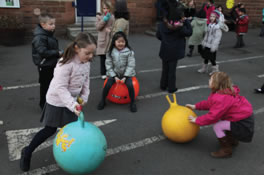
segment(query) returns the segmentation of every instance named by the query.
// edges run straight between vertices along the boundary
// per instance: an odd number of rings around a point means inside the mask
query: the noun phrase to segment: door
[[[95,22],[96,20],[96,13],[99,12],[100,12],[100,0],[75,0],[75,5],[76,3],[77,7],[75,11],[76,21],[76,23],[81,23],[81,18],[82,14],[84,16],[83,18],[84,22]]]

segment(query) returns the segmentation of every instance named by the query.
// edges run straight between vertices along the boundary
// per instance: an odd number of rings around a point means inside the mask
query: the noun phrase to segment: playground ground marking
[[[9,159],[10,161],[14,161],[20,159],[21,155],[21,151],[23,147],[27,146],[31,141],[34,135],[44,127],[39,127],[37,128],[26,129],[16,130],[10,130],[5,132],[6,136],[7,136],[7,140],[9,155]],[[107,120],[91,122],[98,127],[103,126],[114,122],[118,119],[110,119],[112,120]],[[41,144],[35,151],[39,151],[49,147],[53,145],[53,140],[51,139]]]
[[[221,64],[234,62],[238,62],[243,61],[256,59],[263,58],[265,57],[262,55],[260,56],[255,56],[243,58],[231,59],[230,60],[218,61],[215,63]],[[8,90],[12,90],[25,88],[38,87],[39,85],[39,83],[32,83],[34,84],[19,85],[15,86],[3,87],[0,90],[4,91]],[[196,67],[201,66],[201,64],[190,64],[188,65],[183,65],[177,66],[177,69],[181,69],[185,68]],[[156,69],[142,70],[137,72],[139,75],[139,73],[143,73],[154,72],[161,71],[161,68],[158,68]],[[90,78],[91,80],[95,79],[99,79],[102,77],[98,75],[99,76],[91,76]]]
[[[107,149],[106,156],[107,157],[124,152],[136,149],[142,147],[144,147],[151,144],[159,142],[166,139],[166,137],[162,134],[161,134],[147,138],[134,142],[126,144],[124,144],[114,148]],[[61,168],[56,164],[51,164],[51,165],[44,167],[38,168],[31,171],[25,172],[19,175],[39,175],[48,174],[55,171],[59,170]],[[253,111],[254,115],[265,112],[264,111],[264,107],[261,108]],[[200,129],[205,129],[210,127],[212,126],[202,126],[204,127],[200,127]]]

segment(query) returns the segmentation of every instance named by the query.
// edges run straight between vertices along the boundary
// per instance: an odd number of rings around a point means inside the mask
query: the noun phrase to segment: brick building
[[[27,33],[30,34],[38,21],[36,15],[34,15],[34,10],[37,11],[40,9],[40,11],[47,11],[56,17],[57,23],[57,33],[64,34],[68,25],[80,22],[80,20],[76,15],[75,9],[72,5],[72,0],[18,0],[20,7],[18,8],[4,8],[0,7],[0,15],[10,15],[14,16],[17,15],[21,17],[27,29]],[[156,0],[127,0],[127,2],[131,17],[130,20],[130,32],[142,32],[154,25],[156,21],[156,11],[155,4]],[[261,23],[262,15],[262,9],[264,5],[264,0],[240,0],[241,3],[244,3],[252,25],[258,25]],[[95,7],[96,11],[100,11],[100,0],[93,0]],[[221,4],[225,7],[226,0],[216,0],[215,3],[217,5]],[[207,0],[195,0],[197,7],[201,7],[202,3]],[[95,21],[95,17],[86,18],[85,23],[90,22],[90,23]],[[225,13],[229,11],[228,9],[224,8]],[[87,0],[88,4],[92,2],[92,0]],[[235,0],[235,4],[239,2],[239,0]],[[112,0],[114,4],[116,0]]]

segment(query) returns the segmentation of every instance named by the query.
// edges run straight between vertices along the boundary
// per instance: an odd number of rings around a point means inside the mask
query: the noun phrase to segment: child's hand
[[[105,29],[107,33],[110,33],[111,31],[111,29],[109,28],[107,28]]]
[[[103,21],[106,22],[110,19],[111,15],[110,13],[106,13],[108,14],[103,17]]]
[[[188,119],[191,123],[195,123],[196,122],[196,118],[192,116],[189,116]]]
[[[84,100],[80,97],[79,98],[78,96],[77,101],[81,106],[84,106],[85,104]]]
[[[115,77],[115,82],[118,83],[120,82],[120,79],[117,77]]]
[[[195,105],[190,104],[186,104],[185,106],[193,110],[195,110],[196,106],[195,108]]]
[[[74,113],[78,116],[79,116],[82,110],[82,106],[78,104],[75,106],[75,108]]]
[[[122,83],[125,83],[126,79],[126,77],[123,77],[121,80]]]

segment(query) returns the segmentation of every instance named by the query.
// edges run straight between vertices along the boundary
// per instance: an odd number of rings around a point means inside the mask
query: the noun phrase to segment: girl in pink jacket
[[[231,80],[227,74],[223,72],[215,72],[211,77],[209,81],[209,88],[211,88],[212,92],[206,101],[204,100],[193,105],[188,103],[186,106],[194,110],[210,110],[207,114],[200,116],[196,118],[191,116],[189,118],[190,122],[195,123],[201,126],[213,124],[213,128],[216,135],[220,143],[221,147],[219,151],[215,152],[211,152],[211,156],[219,158],[232,156],[232,147],[238,145],[238,140],[245,142],[249,142],[252,140],[254,129],[254,120],[252,116],[253,112],[252,106],[245,97],[239,95],[239,88],[236,86],[232,86]]]
[[[67,124],[71,122],[76,121],[80,113],[77,107],[86,103],[88,99],[89,93],[89,85],[90,77],[89,79],[90,69],[90,62],[94,56],[94,53],[96,49],[96,41],[91,34],[80,33],[72,43],[67,47],[63,56],[58,62],[54,71],[54,76],[49,87],[46,97],[46,103],[44,107],[42,115],[41,120],[44,124],[44,128],[37,133],[32,140],[29,145],[23,148],[21,153],[20,168],[24,171],[28,171],[30,167],[31,156],[34,150],[48,138],[56,133],[58,127],[62,127]],[[78,103],[78,97],[82,98],[83,101]]]

